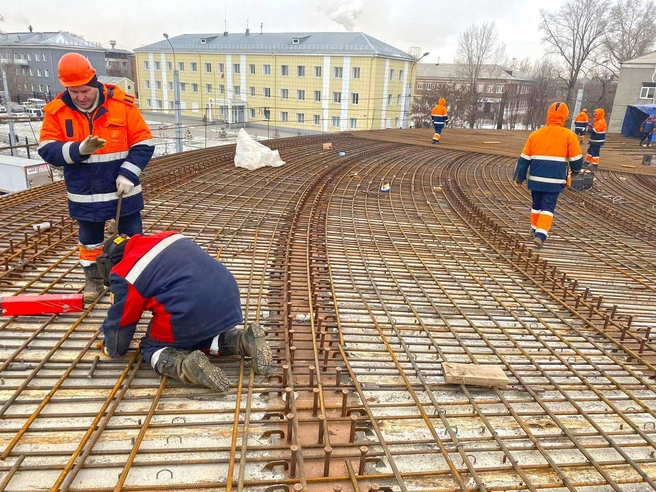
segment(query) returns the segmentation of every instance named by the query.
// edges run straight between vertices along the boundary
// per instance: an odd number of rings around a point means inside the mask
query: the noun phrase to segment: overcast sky
[[[228,32],[244,32],[247,22],[252,33],[260,32],[262,22],[264,32],[333,31],[352,31],[363,32],[404,51],[416,46],[431,53],[423,61],[431,63],[453,61],[458,34],[473,22],[494,21],[506,49],[508,58],[539,58],[543,52],[538,28],[538,8],[555,9],[566,0],[283,0],[150,0],[83,0],[17,0],[1,2],[0,13],[5,20],[0,27],[5,32],[27,31],[30,24],[35,31],[70,31],[109,48],[109,40],[117,40],[117,48],[132,49],[161,40],[164,32],[172,36],[185,33],[223,32],[226,19]]]

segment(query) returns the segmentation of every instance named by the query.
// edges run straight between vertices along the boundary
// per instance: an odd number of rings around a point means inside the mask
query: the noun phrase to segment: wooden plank
[[[475,386],[496,387],[506,387],[508,383],[508,378],[501,367],[486,365],[463,364],[444,362],[442,364],[445,379],[447,384],[462,384]]]

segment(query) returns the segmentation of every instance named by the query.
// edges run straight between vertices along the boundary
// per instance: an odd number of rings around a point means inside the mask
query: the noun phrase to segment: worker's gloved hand
[[[116,180],[116,184],[117,190],[116,194],[119,196],[123,194],[126,195],[130,193],[134,189],[134,184],[129,179],[122,175],[119,175]]]
[[[106,144],[106,140],[95,136],[87,136],[84,141],[80,144],[79,149],[80,154],[89,155],[103,148]]]

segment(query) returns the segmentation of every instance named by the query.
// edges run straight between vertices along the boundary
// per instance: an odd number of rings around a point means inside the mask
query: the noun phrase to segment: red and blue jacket
[[[564,127],[564,123],[568,116],[569,112],[565,103],[558,102],[552,104],[548,112],[546,125],[530,134],[516,166],[514,179],[521,183],[528,177],[528,188],[533,191],[552,193],[559,193],[565,188],[569,169],[577,173],[582,170],[583,158],[578,138],[572,131]]]
[[[68,92],[64,91],[43,108],[45,115],[40,135],[39,155],[48,163],[63,168],[68,197],[69,212],[72,219],[95,222],[102,222],[115,217],[117,204],[116,179],[120,173],[135,184],[134,189],[123,197],[121,216],[133,215],[143,209],[144,203],[141,191],[140,175],[148,163],[154,151],[152,135],[139,110],[134,104],[134,98],[113,85],[98,83],[99,99],[97,108],[88,114],[79,110],[74,104]],[[106,140],[105,147],[90,155],[80,155],[79,148],[82,141],[91,134]]]
[[[594,110],[593,117],[593,124],[589,126],[588,131],[590,135],[589,138],[589,145],[594,146],[601,147],[605,143],[605,139],[607,128],[607,124],[605,118],[605,112],[602,108],[598,108]]]
[[[125,248],[123,259],[113,267],[110,273],[110,287],[114,300],[101,327],[108,353],[112,358],[126,354],[144,310],[152,311],[152,316],[146,336],[165,346],[185,348],[229,330],[243,322],[239,290],[235,278],[224,265],[210,256],[190,239],[174,231],[166,231],[148,236],[136,235],[130,238]]]

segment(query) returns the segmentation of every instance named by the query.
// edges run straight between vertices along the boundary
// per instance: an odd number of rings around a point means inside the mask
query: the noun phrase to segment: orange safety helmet
[[[67,53],[59,60],[58,67],[58,79],[64,87],[72,87],[84,85],[91,81],[96,74],[96,70],[91,65],[87,58],[77,53]]]

